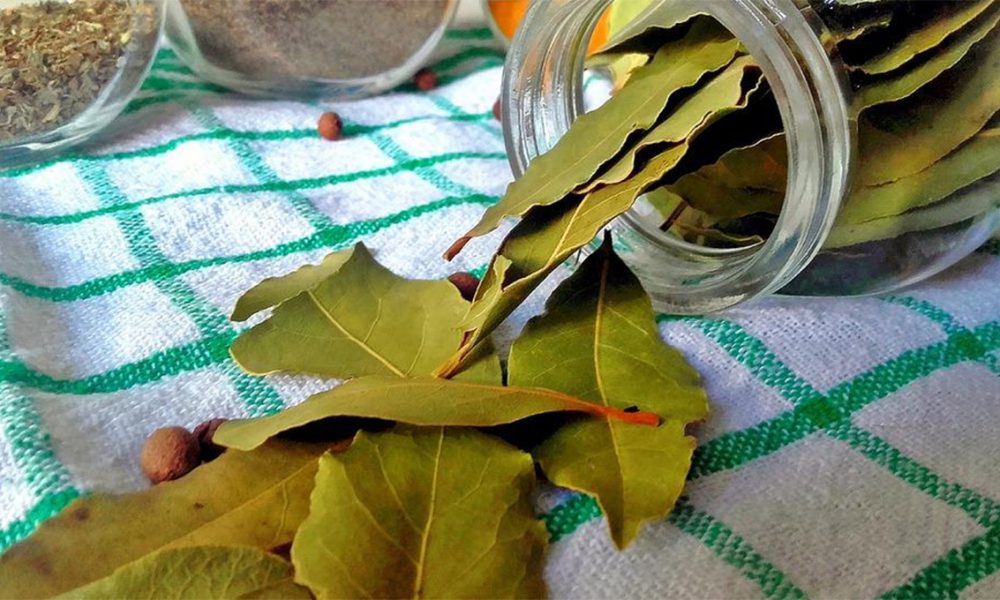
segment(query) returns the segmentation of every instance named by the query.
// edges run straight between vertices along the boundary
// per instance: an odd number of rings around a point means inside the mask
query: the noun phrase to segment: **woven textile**
[[[455,269],[482,270],[501,234],[474,243],[454,266],[442,263],[439,253],[499,197],[510,178],[499,126],[490,113],[499,89],[501,57],[490,45],[486,29],[451,31],[448,43],[462,49],[437,65],[443,86],[427,94],[405,89],[377,98],[333,105],[244,99],[200,82],[167,50],[162,53],[147,84],[109,137],[73,155],[0,177],[0,551],[26,536],[75,497],[93,490],[126,491],[145,486],[136,462],[144,436],[156,426],[193,425],[206,418],[269,414],[324,387],[324,382],[302,377],[253,378],[240,373],[226,353],[239,328],[225,318],[239,294],[258,281],[362,240],[392,269],[406,276],[443,277]],[[892,298],[811,301],[771,299],[709,318],[660,318],[663,335],[689,357],[705,377],[715,413],[702,429],[687,495],[667,521],[650,526],[627,552],[613,551],[594,501],[558,490],[540,494],[539,508],[554,539],[546,571],[554,597],[721,598],[1000,597],[1000,363],[1000,264],[996,247],[986,247],[943,276]],[[314,129],[318,113],[331,107],[344,115],[346,139],[335,144],[318,139]],[[503,330],[508,339],[539,305],[537,297]]]

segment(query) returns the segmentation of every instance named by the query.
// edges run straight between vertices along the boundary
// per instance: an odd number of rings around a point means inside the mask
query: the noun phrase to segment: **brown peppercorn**
[[[492,109],[493,114],[494,118],[498,121],[502,121],[502,113],[501,100],[498,98]]]
[[[471,302],[475,296],[480,280],[475,276],[467,272],[458,272],[449,276],[448,279],[459,291],[464,299]]]
[[[422,91],[429,91],[437,87],[438,83],[438,79],[436,73],[432,70],[428,68],[421,68],[414,76],[414,83],[417,88]]]
[[[318,122],[318,131],[320,136],[324,139],[331,141],[335,141],[341,139],[343,130],[343,125],[341,117],[335,112],[324,112],[321,116]]]
[[[191,471],[201,463],[200,447],[197,437],[183,427],[167,427],[155,430],[147,439],[141,453],[141,468],[148,479],[155,484],[179,478]]]
[[[217,445],[213,442],[213,437],[218,427],[227,421],[227,419],[220,418],[216,418],[204,422],[198,425],[193,431],[194,436],[198,439],[200,447],[201,460],[205,462],[209,462],[221,455],[225,448]]]

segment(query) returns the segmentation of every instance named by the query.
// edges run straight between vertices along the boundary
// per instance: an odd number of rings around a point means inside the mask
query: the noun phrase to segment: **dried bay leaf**
[[[330,377],[345,378],[367,375],[393,375],[401,377],[428,373],[458,347],[462,337],[458,325],[469,306],[449,281],[415,281],[401,278],[379,264],[363,246],[359,244],[339,270],[316,286],[281,304],[269,319],[245,332],[233,344],[230,352],[238,364],[252,374],[263,375],[281,371],[294,371]]]
[[[231,320],[241,322],[261,311],[278,305],[300,294],[314,288],[328,278],[335,274],[352,255],[354,249],[330,253],[318,265],[306,265],[287,275],[265,279],[242,295],[233,310]]]
[[[983,131],[954,152],[925,170],[918,173],[881,186],[862,188],[849,194],[836,219],[839,224],[855,224],[901,214],[935,202],[977,181],[1000,171],[1000,128],[991,128]]]
[[[466,333],[459,351],[438,368],[434,375],[447,377],[460,371],[483,344],[488,343],[490,334],[557,266],[595,238],[603,227],[630,208],[642,193],[657,186],[661,178],[682,159],[687,149],[686,143],[671,148],[650,159],[643,169],[625,181],[600,188],[581,198],[571,197],[555,205],[535,207],[508,234],[491,264],[463,323]]]
[[[574,412],[647,426],[655,426],[659,420],[654,414],[610,409],[549,389],[476,384],[427,377],[407,379],[372,376],[352,380],[329,391],[314,395],[302,403],[271,416],[255,419],[230,421],[222,425],[212,440],[223,446],[244,450],[256,448],[278,434],[319,421],[340,417],[356,417],[394,421],[417,426],[464,426],[487,427],[507,424],[541,414],[557,412]]]
[[[739,42],[721,26],[711,21],[698,20],[681,40],[663,47],[649,64],[637,70],[631,77],[628,85],[601,107],[578,118],[556,147],[533,160],[525,174],[511,184],[502,200],[488,209],[478,224],[455,243],[446,253],[447,259],[456,256],[470,239],[492,232],[505,217],[520,217],[533,207],[550,205],[563,199],[574,189],[588,181],[624,147],[630,136],[654,126],[672,98],[679,91],[694,85],[707,74],[721,69],[731,62],[739,49]]]
[[[980,217],[1000,207],[1000,179],[994,177],[977,183],[933,204],[897,215],[855,224],[836,224],[824,242],[824,249],[834,249],[873,241],[893,238],[906,233],[933,230]]]
[[[312,510],[295,537],[291,552],[298,582],[308,586],[318,598],[524,598],[545,596],[542,571],[546,532],[534,515],[530,494],[535,481],[533,462],[528,455],[489,435],[462,428],[397,428],[386,433],[360,433],[351,448],[341,455],[322,457],[311,501]]]
[[[1000,107],[1000,86],[995,84],[1000,78],[1000,31],[994,31],[982,42],[975,45],[960,63],[911,96],[899,102],[875,107],[863,112],[859,121],[859,154],[865,159],[858,164],[857,181],[859,185],[870,186],[886,183],[920,172],[947,155],[981,130]]]
[[[879,74],[891,72],[905,65],[921,54],[936,49],[950,36],[974,20],[993,5],[994,0],[967,0],[954,3],[955,10],[939,15],[923,26],[913,31],[902,40],[884,53],[852,68],[870,74]]]
[[[602,186],[623,181],[633,173],[642,154],[688,140],[710,124],[730,113],[745,107],[749,97],[763,83],[763,76],[750,57],[744,56],[737,59],[716,76],[692,93],[680,106],[629,148],[625,154],[576,192],[582,194],[588,193]]]
[[[897,101],[909,96],[944,72],[958,63],[974,45],[980,42],[990,33],[995,30],[1000,20],[1000,8],[994,8],[974,23],[968,32],[963,31],[956,35],[954,41],[937,49],[930,59],[896,77],[860,83],[858,93],[860,105],[864,108]]]
[[[9,549],[0,559],[0,597],[20,599],[49,597],[70,591],[110,575],[116,569],[161,549],[217,544],[222,539],[226,544],[253,546],[266,549],[289,543],[308,511],[308,494],[313,485],[318,457],[326,451],[330,444],[274,443],[250,452],[229,451],[181,479],[130,495],[90,495],[71,504],[59,515],[43,523],[31,537]]]
[[[59,598],[89,600],[123,599],[147,597],[161,599],[189,599],[222,600],[265,597],[278,598],[273,592],[280,591],[280,598],[307,600],[310,596],[307,590],[294,585],[291,564],[274,555],[253,547],[204,546],[162,550],[120,568],[107,577],[61,595]]]
[[[784,134],[775,134],[764,139],[751,146],[735,149],[726,153],[716,163],[700,168],[697,174],[722,186],[735,189],[746,188],[784,193],[787,186],[787,141]],[[685,175],[675,184],[681,187],[687,187],[684,182],[690,175]]]
[[[589,257],[550,297],[544,314],[529,321],[521,337],[512,346],[508,373],[512,384],[550,387],[573,393],[600,406],[623,409],[634,406],[657,413],[665,420],[659,428],[642,428],[596,419],[575,422],[561,428],[533,452],[550,481],[556,485],[595,495],[606,515],[613,539],[620,549],[632,542],[644,522],[666,516],[683,490],[695,442],[684,435],[685,424],[707,418],[708,402],[699,377],[680,352],[666,345],[660,337],[650,299],[635,276],[613,251],[609,236],[600,249]]]

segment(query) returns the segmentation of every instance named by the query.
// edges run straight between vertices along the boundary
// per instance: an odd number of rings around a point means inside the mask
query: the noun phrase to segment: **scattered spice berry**
[[[438,79],[436,73],[432,70],[428,68],[421,68],[414,76],[414,83],[417,88],[422,91],[429,91],[437,87],[438,83]]]
[[[501,100],[498,98],[494,105],[492,110],[494,118],[498,121],[502,121],[502,115]]]
[[[466,272],[458,272],[449,276],[448,279],[459,291],[464,299],[468,301],[472,301],[475,295],[480,282],[478,278],[470,273]]]
[[[318,133],[324,139],[331,141],[335,141],[341,139],[343,130],[343,123],[341,117],[335,112],[324,112],[321,116],[318,122]]]
[[[205,462],[209,462],[220,456],[225,449],[213,442],[213,437],[218,427],[228,420],[221,418],[216,418],[204,422],[198,425],[193,431],[193,435],[197,438],[199,443],[201,460]]]
[[[148,479],[155,484],[180,478],[198,466],[201,462],[201,452],[198,438],[185,428],[175,426],[158,429],[151,434],[147,439],[141,453],[141,468]]]

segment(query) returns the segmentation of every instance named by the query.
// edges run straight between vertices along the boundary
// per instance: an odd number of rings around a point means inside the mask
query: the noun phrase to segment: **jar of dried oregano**
[[[663,310],[698,313],[730,306],[761,294],[836,295],[871,294],[895,289],[937,273],[984,243],[1000,224],[1000,0],[624,0],[637,16],[617,28],[597,55],[587,56],[589,36],[614,0],[535,0],[513,42],[506,69],[502,105],[512,164],[518,179],[507,195],[526,202],[494,212],[524,217],[533,233],[564,226],[578,237],[609,224],[619,244]],[[583,99],[604,84],[606,101],[588,112]],[[557,224],[559,210],[576,212]]]
[[[179,55],[201,76],[220,85],[250,94],[295,97],[350,97],[377,93],[407,80],[423,65],[438,44],[457,7],[457,0],[169,0],[167,35]]]
[[[0,168],[32,162],[86,139],[106,125],[122,111],[148,72],[156,51],[163,18],[162,0],[0,0]]]

